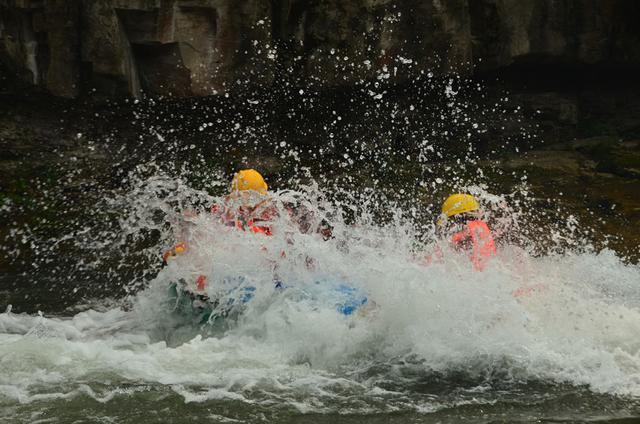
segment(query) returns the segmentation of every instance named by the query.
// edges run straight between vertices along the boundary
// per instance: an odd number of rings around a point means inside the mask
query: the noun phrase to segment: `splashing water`
[[[367,210],[348,218],[316,188],[307,187],[306,191],[279,191],[271,197],[281,212],[273,236],[249,233],[221,225],[205,207],[185,217],[182,210],[166,209],[166,197],[155,204],[164,207],[175,236],[189,239],[188,252],[170,262],[145,289],[131,298],[128,309],[87,310],[70,318],[20,315],[7,312],[0,315],[1,403],[18,411],[23,407],[11,405],[47,404],[89,397],[104,405],[123,397],[159,392],[165,387],[188,403],[228,402],[248,405],[250,410],[273,413],[347,413],[358,414],[402,411],[435,412],[467,403],[490,404],[496,400],[491,390],[514,390],[532,384],[585,386],[593,392],[635,398],[640,396],[640,340],[629,335],[640,334],[640,275],[637,265],[626,265],[611,251],[533,256],[524,249],[506,242],[484,272],[474,271],[465,255],[444,248],[443,260],[426,265],[422,259],[430,245],[419,240],[415,227],[398,212],[384,224],[375,224]],[[199,323],[174,311],[168,297],[168,286],[179,277],[192,282],[199,273],[207,273],[209,294],[214,296],[225,277],[243,276],[257,290],[240,314],[220,325],[211,322]],[[299,293],[323,283],[345,282],[365,292],[372,302],[367,312],[347,316],[337,313],[332,303],[313,302]],[[334,235],[329,241],[313,231],[302,234],[283,208],[294,203],[310,214],[310,229],[329,219]],[[153,178],[146,182],[145,216],[133,214],[140,220],[156,226],[151,197],[167,184],[174,188],[178,182]],[[200,193],[182,185],[171,199],[185,201]],[[283,290],[274,290],[274,274],[288,286]]]
[[[116,189],[106,183],[86,200],[95,206],[87,219],[76,218],[63,235],[42,236],[30,227],[14,229],[11,238],[31,245],[36,271],[30,274],[45,284],[51,252],[58,263],[50,296],[64,298],[65,279],[103,293],[58,315],[13,313],[10,308],[0,316],[0,419],[33,421],[55,416],[63,421],[89,416],[131,420],[138,401],[163,404],[165,416],[148,415],[137,421],[191,417],[221,421],[282,419],[302,413],[319,417],[349,414],[428,414],[448,420],[460,412],[479,417],[492,408],[496,416],[520,408],[524,417],[536,416],[534,404],[566,418],[567,405],[554,405],[556,396],[596,417],[600,407],[625,411],[621,415],[640,415],[640,268],[610,250],[593,248],[588,229],[554,210],[559,218],[551,223],[530,207],[536,199],[520,179],[506,195],[494,195],[473,141],[508,107],[498,104],[491,113],[470,102],[467,91],[477,89],[458,77],[434,83],[430,75],[422,96],[440,99],[430,106],[365,85],[356,112],[315,101],[308,88],[287,113],[288,121],[299,119],[307,137],[323,142],[294,145],[283,135],[275,136],[267,124],[245,122],[272,113],[270,99],[253,104],[249,114],[217,123],[217,108],[204,103],[206,122],[187,114],[175,129],[153,100],[135,115],[145,136],[153,139],[139,152],[110,134],[102,149],[128,153],[113,166]],[[222,225],[209,209],[226,189],[229,174],[224,157],[243,155],[233,163],[252,164],[245,157],[272,149],[282,168],[270,198],[278,212],[273,235],[253,234]],[[470,192],[480,198],[487,219],[501,241],[497,256],[482,273],[474,270],[465,254],[453,250],[437,235],[435,199],[446,190]],[[222,321],[203,321],[177,311],[168,290],[179,279],[192,286],[199,274],[207,275],[206,295],[227,300],[232,297],[224,281],[239,278],[253,290],[251,301]],[[327,288],[343,284],[367,295],[368,305],[352,315],[339,314]],[[159,255],[178,241],[188,241],[188,250],[161,269]],[[214,150],[183,135],[186,128],[199,133],[218,131]],[[289,211],[293,208],[306,216],[304,232]],[[332,237],[326,238],[314,230],[323,225],[331,228]],[[438,244],[443,260],[426,261]],[[394,140],[395,131],[404,124],[403,141]],[[50,196],[66,201],[59,189]],[[17,211],[5,205],[3,214]],[[367,111],[359,121],[357,110]]]

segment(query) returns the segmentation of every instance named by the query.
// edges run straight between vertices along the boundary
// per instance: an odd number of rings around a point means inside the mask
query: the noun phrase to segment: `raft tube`
[[[182,282],[172,282],[169,287],[169,300],[175,312],[191,317],[196,321],[202,323],[212,322],[224,319],[235,313],[241,312],[243,306],[250,302],[254,295],[256,288],[252,286],[241,286],[244,279],[240,278],[238,284],[227,292],[227,297],[213,298],[204,293],[195,292],[191,290]],[[350,316],[369,303],[368,297],[355,287],[345,283],[331,283],[323,281],[317,281],[312,287],[304,291],[305,297],[317,301],[321,298],[325,302],[329,302],[340,315]],[[274,290],[278,291],[285,290],[288,286],[279,281],[275,281]]]

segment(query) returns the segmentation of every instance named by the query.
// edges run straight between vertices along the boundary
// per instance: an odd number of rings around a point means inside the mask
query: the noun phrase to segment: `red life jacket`
[[[259,233],[264,234],[269,236],[274,235],[270,226],[262,225],[256,225],[253,220],[247,221],[245,225],[242,220],[236,220],[236,228],[244,230],[248,230],[255,234]]]
[[[271,227],[267,225],[261,225],[255,221],[269,221],[278,214],[273,208],[265,208],[258,216],[247,219],[243,216],[241,212],[235,213],[225,208],[215,205],[211,209],[212,213],[219,216],[224,224],[228,226],[232,226],[244,231],[248,230],[253,233],[259,233],[271,236],[273,232]]]
[[[481,220],[474,220],[467,223],[463,230],[453,235],[451,241],[455,245],[460,245],[466,242],[470,242],[471,247],[469,255],[475,269],[479,272],[483,270],[489,258],[496,255],[496,249],[494,240],[491,232],[487,224]]]

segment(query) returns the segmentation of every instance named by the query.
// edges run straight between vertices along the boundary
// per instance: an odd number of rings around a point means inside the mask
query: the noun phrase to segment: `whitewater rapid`
[[[359,413],[402,410],[434,411],[454,403],[412,391],[411,387],[420,381],[461,375],[475,382],[542,382],[586,387],[592,392],[635,398],[640,397],[640,267],[623,262],[613,251],[532,255],[514,245],[502,245],[498,256],[483,273],[475,272],[465,256],[445,249],[444,260],[425,265],[408,231],[395,226],[334,226],[335,238],[326,241],[318,235],[286,232],[272,238],[222,228],[206,214],[190,219],[191,255],[171,262],[150,284],[121,307],[109,305],[66,316],[14,314],[10,311],[0,314],[0,405],[12,405],[88,396],[102,403],[161,385],[191,403],[219,400],[291,408],[304,413],[337,411]],[[255,296],[242,313],[223,326],[195,323],[173,312],[167,298],[168,285],[178,277],[189,279],[201,272],[208,273],[211,292],[224,275],[242,275],[256,287]],[[300,289],[328,280],[345,281],[365,292],[373,305],[366,313],[343,316],[332,305],[301,298]],[[274,271],[289,287],[279,292],[273,289]]]

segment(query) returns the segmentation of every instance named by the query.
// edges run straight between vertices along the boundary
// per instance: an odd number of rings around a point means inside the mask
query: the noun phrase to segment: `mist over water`
[[[508,411],[542,405],[561,417],[576,408],[594,416],[604,406],[632,416],[640,411],[640,267],[594,240],[595,230],[564,211],[560,200],[552,210],[535,209],[536,194],[529,191],[526,174],[512,174],[511,192],[499,192],[492,176],[505,173],[486,160],[492,152],[478,152],[486,129],[516,123],[520,112],[510,107],[507,95],[499,104],[483,105],[482,86],[457,76],[442,79],[420,74],[409,88],[392,90],[383,75],[378,86],[363,85],[348,99],[285,86],[279,96],[248,92],[238,95],[251,106],[226,103],[225,98],[179,105],[148,98],[132,109],[138,140],[127,140],[114,128],[88,144],[107,157],[105,174],[90,180],[91,158],[68,171],[63,184],[43,185],[35,205],[54,208],[67,217],[62,226],[16,222],[3,247],[52,300],[37,310],[0,313],[0,419],[38,419],[42,413],[72,419],[84,408],[95,416],[131,420],[130,401],[165,402],[172,420],[190,412],[215,420],[266,420],[308,414],[315,417],[383,413],[450,418],[450,414],[482,415],[482,408]],[[478,196],[485,218],[499,238],[498,254],[482,273],[474,270],[466,254],[450,249],[435,225],[442,199],[456,190]],[[245,166],[266,169],[271,200],[280,213],[273,236],[251,234],[224,226],[209,212],[212,205],[221,202],[235,169]],[[192,285],[199,274],[207,275],[207,294],[213,298],[232,299],[224,281],[240,277],[244,286],[255,288],[252,300],[222,321],[204,321],[178,312],[169,295],[170,284],[181,279]],[[351,316],[338,313],[329,287],[344,283],[367,295],[368,305]],[[188,251],[161,268],[161,254],[176,242],[188,240]],[[525,149],[536,131],[523,127],[520,140],[502,140],[502,149]],[[292,206],[307,213],[309,231],[301,231],[287,211]],[[6,203],[0,213],[9,217],[25,213],[25,206]],[[56,301],[78,291],[83,298],[61,308]],[[333,237],[325,239],[313,229],[329,224]],[[427,261],[438,245],[443,259]],[[64,189],[80,186],[81,197]],[[274,279],[284,282],[285,289],[275,289]]]

